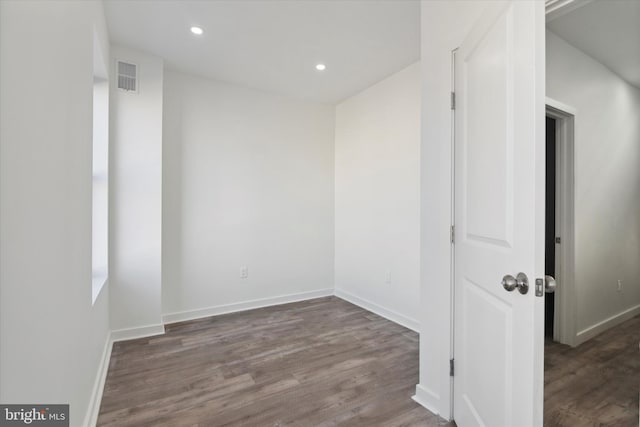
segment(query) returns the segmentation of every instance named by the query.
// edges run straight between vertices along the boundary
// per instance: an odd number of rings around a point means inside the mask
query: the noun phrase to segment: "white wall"
[[[419,261],[420,239],[419,215],[420,147],[420,66],[419,61],[339,104],[336,109],[335,152],[335,286],[337,295],[342,296],[388,317],[415,330],[419,330]]]
[[[111,96],[110,208],[110,246],[109,260],[111,311],[111,329],[119,331],[115,338],[125,338],[141,333],[161,332],[161,255],[162,198],[163,62],[160,58],[115,45],[112,49],[112,71],[115,76],[116,59],[138,65],[138,94],[118,90],[114,79]],[[121,330],[139,328],[131,335]]]
[[[93,43],[94,25],[104,51],[108,52],[109,46],[101,3],[89,1],[48,2],[2,1],[0,5],[0,142],[0,399],[1,403],[69,403],[71,426],[82,426],[90,409],[91,399],[109,332],[109,293],[103,290],[92,306],[92,268],[91,237]]]
[[[169,321],[221,312],[230,309],[254,305],[289,295],[313,296],[315,291],[330,292],[333,286],[333,155],[334,111],[332,107],[294,100],[171,71],[165,71],[163,195],[163,311]],[[242,266],[248,267],[248,278],[240,279]]]
[[[421,4],[422,130],[420,166],[421,172],[421,211],[420,222],[421,236],[420,383],[417,387],[415,399],[432,411],[448,419],[451,411],[449,365],[451,343],[450,278],[451,172],[451,124],[450,93],[452,85],[451,76],[451,51],[458,47],[486,5],[485,1],[422,0]]]
[[[578,342],[582,341],[581,335],[589,335],[589,329],[601,322],[625,312],[640,314],[640,89],[627,83],[604,66],[547,30],[546,54],[547,58],[547,96],[577,109],[575,128],[575,277]],[[618,291],[618,280],[622,280],[622,292]]]

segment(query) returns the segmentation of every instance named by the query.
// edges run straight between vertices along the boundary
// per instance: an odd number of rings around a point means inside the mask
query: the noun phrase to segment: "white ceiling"
[[[325,103],[336,103],[418,60],[420,56],[420,2],[415,0],[210,0],[185,1],[164,0],[106,0],[105,8],[111,41],[163,57],[168,68],[267,91]],[[189,30],[192,25],[204,28],[204,36],[193,36]],[[327,65],[326,72],[315,71],[315,65],[320,62]]]
[[[640,0],[596,0],[547,22],[547,27],[554,33],[574,46],[600,62],[624,79],[640,89]]]

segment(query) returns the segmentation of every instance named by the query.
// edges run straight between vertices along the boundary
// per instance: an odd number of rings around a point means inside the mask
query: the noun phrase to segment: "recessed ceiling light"
[[[315,66],[316,70],[320,71],[324,71],[326,69],[326,65],[321,63],[320,63]]]
[[[191,32],[196,35],[202,35],[203,33],[203,29],[199,27],[195,26],[194,26],[190,28]]]

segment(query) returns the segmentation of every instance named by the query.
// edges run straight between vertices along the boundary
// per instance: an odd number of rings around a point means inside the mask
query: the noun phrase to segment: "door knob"
[[[516,277],[517,286],[520,293],[524,295],[528,293],[529,287],[529,283],[527,275],[524,273],[520,272]]]
[[[529,283],[528,278],[525,273],[520,272],[515,278],[511,275],[505,275],[502,280],[502,285],[506,291],[510,292],[517,288],[521,294],[526,294],[529,289]]]
[[[515,278],[511,275],[508,274],[504,276],[502,280],[502,284],[505,290],[509,292],[513,291],[517,286],[517,283]]]
[[[557,286],[554,276],[546,275],[545,277],[545,281],[544,285],[545,289],[545,293],[554,293]]]

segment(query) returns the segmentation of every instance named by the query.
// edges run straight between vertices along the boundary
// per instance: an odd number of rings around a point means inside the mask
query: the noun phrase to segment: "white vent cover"
[[[137,92],[137,65],[120,61],[117,61],[117,71],[118,89],[120,89],[131,92]]]

